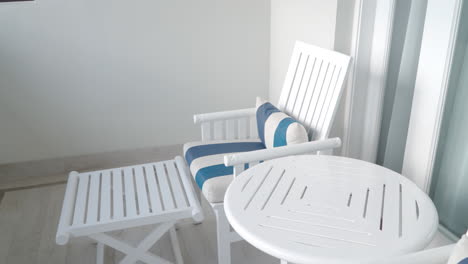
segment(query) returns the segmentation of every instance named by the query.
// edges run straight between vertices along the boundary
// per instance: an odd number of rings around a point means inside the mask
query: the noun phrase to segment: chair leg
[[[231,264],[231,248],[230,229],[230,225],[226,217],[224,210],[223,204],[212,206],[215,212],[217,225],[217,238],[218,260],[218,264]]]
[[[183,259],[181,251],[179,242],[175,228],[174,227],[169,230],[171,242],[174,253],[175,259],[175,263],[178,264],[183,264]]]
[[[104,264],[104,244],[98,242],[97,244],[96,259],[96,263],[99,264]]]

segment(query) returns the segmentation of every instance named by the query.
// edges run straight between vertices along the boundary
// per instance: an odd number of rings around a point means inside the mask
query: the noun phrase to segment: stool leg
[[[104,244],[98,242],[97,244],[96,259],[96,263],[99,264],[104,264]]]
[[[172,227],[169,231],[172,245],[174,253],[175,259],[176,260],[175,263],[178,264],[183,264],[183,260],[179,242],[175,228],[176,227]]]
[[[202,199],[203,199],[202,195],[202,191],[195,182],[196,181],[192,181],[192,183],[194,187],[194,189],[196,193],[197,198],[201,207],[202,203]],[[201,222],[203,221],[197,222],[199,221],[193,221],[193,224],[196,225],[203,223]]]

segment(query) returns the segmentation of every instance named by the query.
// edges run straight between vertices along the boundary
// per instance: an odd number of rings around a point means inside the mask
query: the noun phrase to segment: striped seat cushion
[[[270,103],[257,97],[256,107],[257,109],[256,116],[257,122],[258,134],[261,140],[267,148],[279,147],[288,145],[304,143],[308,141],[308,137],[307,132],[303,125],[298,122],[297,121],[281,111]]]
[[[224,164],[224,156],[231,153],[251,151],[263,149],[265,148],[262,142],[257,139],[255,140],[221,140],[205,142],[192,142],[184,145],[184,156],[197,185],[199,186],[207,200],[212,203],[221,202],[224,200],[224,195],[229,185],[233,178],[233,166],[226,167]]]

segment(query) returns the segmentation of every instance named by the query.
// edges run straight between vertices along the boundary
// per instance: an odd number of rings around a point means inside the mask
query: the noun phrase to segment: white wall
[[[289,65],[289,61],[296,39],[325,48],[334,49],[335,30],[337,15],[337,0],[329,0],[325,1],[321,0],[271,0],[271,27],[270,60],[270,81],[269,98],[273,103],[277,103],[279,98],[282,85]]]
[[[76,1],[43,0],[34,2],[12,3],[0,3],[0,164],[14,162],[180,143],[195,139],[200,135],[192,121],[192,113],[254,106],[255,95],[267,97],[269,80],[270,0],[217,1],[213,0],[187,1],[144,0],[139,2],[119,0],[82,0]],[[304,40],[329,48],[334,41],[327,36],[334,32],[334,25],[328,24],[335,1],[301,1],[288,7],[287,1],[273,1],[273,23],[276,30],[272,30],[274,75],[272,95],[277,88],[276,79],[282,79],[293,36],[300,36]],[[296,11],[301,12],[285,26],[278,26]],[[288,27],[304,21],[301,27],[285,35]],[[308,22],[305,16],[315,18]]]

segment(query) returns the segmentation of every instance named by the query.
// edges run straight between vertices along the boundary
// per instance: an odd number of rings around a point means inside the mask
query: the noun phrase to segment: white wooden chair
[[[350,60],[349,56],[303,43],[297,42],[294,49],[280,98],[277,107],[304,125],[308,131],[310,142],[301,144],[270,149],[262,149],[252,146],[252,151],[239,153],[239,150],[220,152],[214,152],[209,154],[218,154],[218,160],[222,167],[233,169],[233,175],[213,183],[210,190],[206,190],[204,185],[202,192],[210,203],[215,212],[217,224],[218,263],[229,264],[231,260],[230,247],[231,243],[242,240],[239,235],[232,231],[225,215],[223,204],[224,193],[232,178],[250,166],[254,166],[262,161],[283,156],[311,153],[328,150],[342,146],[339,138],[328,139],[331,126],[335,115],[342,91]],[[203,166],[203,161],[196,165],[191,164],[192,159],[187,157],[187,149],[194,146],[200,146],[208,144],[220,144],[228,142],[243,143],[259,142],[256,123],[256,108],[251,108],[231,111],[194,115],[194,122],[201,125],[202,142],[188,143],[183,147],[188,165],[194,175],[199,168],[192,168]]]

